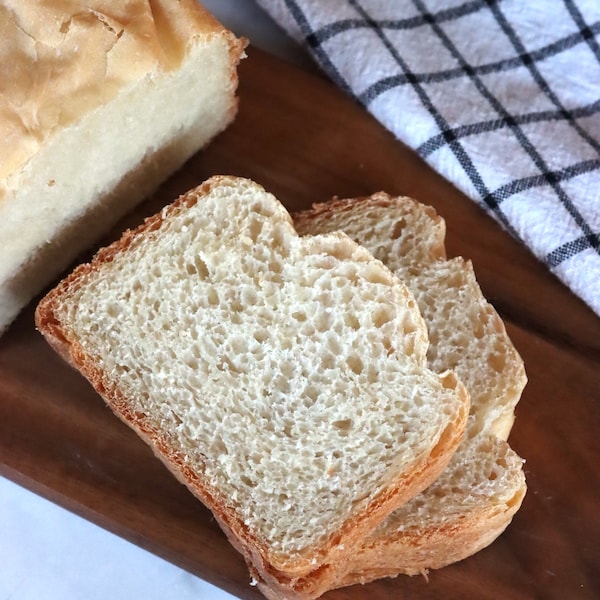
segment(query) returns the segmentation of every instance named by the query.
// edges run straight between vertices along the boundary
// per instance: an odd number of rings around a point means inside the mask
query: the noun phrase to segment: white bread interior
[[[225,30],[194,0],[179,2],[132,0],[120,3],[104,0],[73,0],[50,6],[36,0],[28,3],[0,3],[0,59],[5,75],[0,83],[0,132],[3,136],[0,172],[0,334],[42,287],[59,275],[75,257],[233,120],[236,112],[237,64],[243,53],[244,43]]]

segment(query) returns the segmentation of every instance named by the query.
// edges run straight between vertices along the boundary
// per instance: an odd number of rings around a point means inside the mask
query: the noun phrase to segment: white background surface
[[[232,600],[234,597],[167,562],[59,507],[5,479],[0,477],[0,600],[171,600]],[[301,66],[312,68],[312,63],[251,0],[205,0],[204,4],[224,24],[238,35],[244,35],[256,46],[269,51]]]

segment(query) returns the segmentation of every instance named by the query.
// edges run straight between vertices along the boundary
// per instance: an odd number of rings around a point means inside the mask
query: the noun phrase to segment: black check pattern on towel
[[[421,155],[429,164],[477,202],[525,245],[600,315],[600,2],[596,0],[543,0],[534,3],[517,0],[409,0],[400,3],[381,0],[257,0],[294,38],[305,44],[328,75],[345,91],[352,95],[400,139]]]

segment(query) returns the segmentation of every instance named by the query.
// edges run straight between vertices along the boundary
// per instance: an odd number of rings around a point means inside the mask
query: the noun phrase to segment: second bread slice
[[[333,587],[367,582],[377,578],[425,572],[463,559],[488,545],[504,531],[519,508],[526,492],[523,461],[505,442],[513,422],[515,407],[527,380],[523,362],[509,337],[500,317],[482,294],[470,263],[458,257],[447,260],[445,248],[445,222],[432,208],[409,198],[393,197],[381,192],[366,198],[337,200],[317,205],[294,216],[295,228],[304,236],[342,230],[367,248],[405,281],[414,294],[428,328],[430,341],[427,357],[430,368],[441,372],[450,369],[457,373],[469,391],[471,402],[469,425],[463,441],[444,472],[429,488],[389,515],[341,567],[338,581]]]
[[[452,372],[437,375],[426,367],[427,331],[411,293],[395,276],[365,250],[341,234],[300,238],[283,206],[259,186],[243,178],[215,177],[189,193],[80,267],[42,300],[37,311],[37,326],[53,346],[88,378],[116,414],[141,435],[171,470],[211,509],[237,549],[241,551],[261,580],[279,593],[309,593],[313,587],[322,588],[330,564],[339,562],[384,517],[428,485],[442,471],[459,443],[468,415],[468,394]]]

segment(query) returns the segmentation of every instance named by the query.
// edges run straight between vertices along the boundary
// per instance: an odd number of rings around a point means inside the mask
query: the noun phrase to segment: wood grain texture
[[[353,197],[379,191],[409,195],[434,206],[448,223],[448,254],[471,258],[483,290],[508,323],[509,332],[524,360],[530,380],[518,408],[511,444],[527,461],[528,492],[522,508],[507,531],[489,548],[458,564],[430,573],[429,579],[401,577],[329,592],[326,600],[376,599],[520,599],[593,600],[600,596],[600,319],[471,201],[435,173],[356,105],[324,79],[305,73],[252,48],[241,67],[240,114],[232,126],[103,240],[103,244],[212,174],[249,176],[277,195],[293,211],[334,196]],[[112,415],[85,380],[60,361],[33,327],[33,302],[0,340],[0,473],[69,509],[247,600],[262,597],[249,583],[246,567],[206,510],[166,470],[137,436]]]

